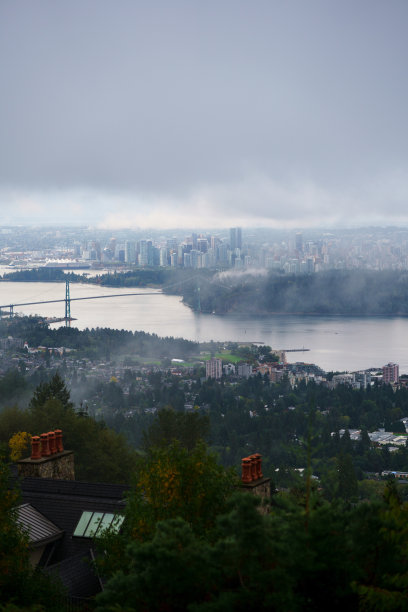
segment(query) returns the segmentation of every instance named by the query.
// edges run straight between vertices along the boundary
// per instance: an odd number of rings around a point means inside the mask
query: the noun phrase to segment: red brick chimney
[[[242,459],[242,482],[244,483],[248,483],[252,482],[251,463],[251,459],[248,457]]]
[[[255,456],[253,455],[249,456],[249,458],[251,461],[251,473],[252,481],[256,481],[258,479],[257,470],[257,460]]]
[[[41,456],[44,457],[48,457],[51,455],[49,447],[49,444],[48,433],[43,433],[40,435],[41,441]]]
[[[261,497],[262,503],[259,507],[260,512],[263,514],[269,513],[270,491],[270,478],[264,478],[262,472],[262,455],[255,453],[242,459],[242,475],[240,488],[246,490],[251,493]]]
[[[57,452],[63,452],[64,448],[63,449],[62,436],[62,430],[58,429],[55,430],[56,444]]]
[[[48,478],[68,480],[75,480],[73,451],[68,451],[64,450],[62,440],[62,431],[58,429],[47,433],[43,433],[39,436],[33,436],[31,441],[32,447],[31,457],[17,462],[19,475],[23,477],[33,477]]]
[[[41,458],[40,440],[41,442],[40,436],[33,436],[31,439],[32,450],[31,459],[33,460],[37,460]]]
[[[262,457],[263,456],[258,453],[256,453],[250,456],[255,459],[256,479],[258,479],[263,478],[262,469]]]
[[[57,451],[56,447],[55,432],[53,431],[49,432],[48,431],[49,448],[51,456],[52,455],[56,453]]]

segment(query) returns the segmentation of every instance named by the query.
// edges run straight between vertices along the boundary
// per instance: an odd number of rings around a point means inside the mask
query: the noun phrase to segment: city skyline
[[[230,227],[232,217],[239,227],[301,228],[376,225],[408,225],[407,138],[407,85],[406,70],[408,5],[402,0],[386,4],[377,0],[335,2],[295,0],[289,3],[259,1],[251,5],[241,0],[194,4],[184,1],[150,3],[123,0],[119,3],[89,0],[78,3],[31,2],[21,0],[0,5],[0,76],[4,85],[0,105],[0,209],[4,224],[83,223],[113,230],[124,227],[153,228]]]

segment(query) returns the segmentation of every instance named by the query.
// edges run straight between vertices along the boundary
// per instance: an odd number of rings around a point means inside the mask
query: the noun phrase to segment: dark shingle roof
[[[21,516],[21,522],[26,527],[32,541],[41,544],[47,544],[43,555],[46,559],[39,562],[50,575],[59,576],[71,598],[89,598],[101,590],[101,583],[92,565],[93,557],[90,538],[72,536],[83,511],[110,513],[115,515],[123,513],[125,506],[125,497],[129,487],[122,485],[35,478],[21,478],[13,474],[10,480],[10,489],[19,486],[23,503],[18,510]]]
[[[92,550],[88,549],[85,553],[71,557],[59,563],[49,567],[45,571],[51,576],[58,577],[67,591],[69,597],[87,598],[94,595],[102,590],[101,583],[93,566],[93,557]]]
[[[33,491],[50,493],[62,495],[77,496],[85,496],[102,498],[107,500],[114,499],[122,499],[124,495],[130,488],[125,485],[87,482],[68,480],[63,480],[40,478],[28,478],[22,479],[22,489],[26,492]]]
[[[26,478],[21,481],[21,495],[24,502],[29,503],[61,530],[66,534],[58,545],[53,558],[55,563],[80,553],[85,553],[89,548],[90,540],[86,538],[71,537],[84,510],[106,512],[117,514],[124,512],[124,497],[129,487],[125,486],[99,483],[92,483],[36,478]]]
[[[62,537],[64,532],[55,525],[37,510],[28,503],[20,505],[16,510],[18,522],[27,533],[29,537],[30,547],[35,548],[42,546],[59,539]]]

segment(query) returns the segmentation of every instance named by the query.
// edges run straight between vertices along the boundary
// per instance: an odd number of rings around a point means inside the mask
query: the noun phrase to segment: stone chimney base
[[[271,478],[262,478],[248,483],[240,482],[240,490],[243,490],[258,496],[261,498],[261,505],[259,506],[259,510],[261,514],[269,514],[269,506],[271,491]]]
[[[60,480],[75,480],[74,461],[74,455],[73,451],[62,451],[62,452],[38,459],[33,459],[29,458],[20,460],[17,463],[19,476],[23,478],[27,477],[48,478]]]

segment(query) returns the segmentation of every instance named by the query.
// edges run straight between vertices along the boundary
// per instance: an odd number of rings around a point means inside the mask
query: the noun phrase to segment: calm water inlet
[[[401,373],[408,373],[408,317],[362,317],[271,315],[255,317],[242,315],[232,315],[220,316],[195,313],[183,304],[180,297],[164,295],[159,291],[153,295],[147,295],[152,289],[120,289],[81,284],[71,284],[71,298],[122,293],[140,293],[136,296],[123,296],[110,299],[71,301],[71,315],[77,319],[71,324],[80,329],[102,327],[143,331],[163,336],[181,337],[197,341],[209,341],[263,342],[277,349],[292,349],[309,348],[310,352],[288,353],[288,360],[312,362],[327,370],[354,370],[372,367],[379,367],[390,361],[399,362]],[[0,282],[0,304],[59,299],[65,299],[65,285],[61,283],[26,283]],[[64,316],[64,302],[15,308],[18,313],[60,317]]]

